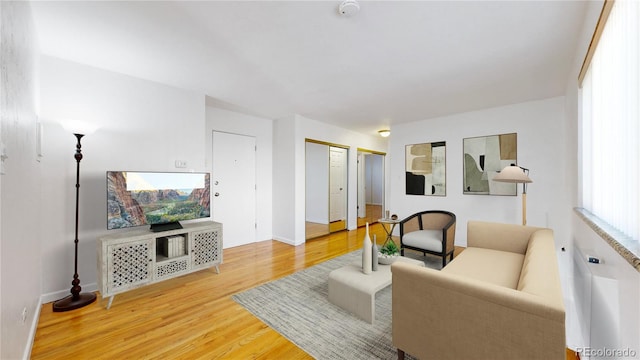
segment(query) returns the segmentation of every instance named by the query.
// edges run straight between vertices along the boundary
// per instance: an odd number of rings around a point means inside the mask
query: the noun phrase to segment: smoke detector
[[[354,15],[359,11],[360,7],[357,1],[355,0],[344,0],[339,6],[338,12],[343,16],[346,17],[350,17]]]

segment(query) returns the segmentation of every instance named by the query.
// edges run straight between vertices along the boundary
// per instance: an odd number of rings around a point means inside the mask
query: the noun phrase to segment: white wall
[[[571,243],[564,257],[566,261],[561,258],[561,267],[567,270],[568,278],[562,289],[568,290],[565,301],[568,319],[568,346],[573,349],[592,346],[596,349],[604,345],[611,347],[630,348],[636,350],[636,357],[640,354],[640,274],[580,218],[573,213],[572,208],[581,206],[581,185],[579,173],[579,164],[581,159],[579,119],[581,115],[580,100],[577,78],[602,7],[602,2],[589,2],[580,41],[577,46],[572,70],[568,77],[568,83],[565,95],[566,103],[566,130],[569,135],[565,147],[568,159],[566,171],[568,175],[565,187],[570,197],[570,206],[566,211],[572,214]],[[592,273],[575,273],[571,260],[578,247],[583,254],[588,252],[604,260],[604,264],[591,266]],[[605,286],[610,286],[609,292],[603,293],[597,290]],[[590,288],[584,289],[583,279],[589,280]],[[588,309],[587,314],[579,314],[580,309]],[[591,314],[595,319],[587,318]]]
[[[298,114],[291,117],[277,120],[274,127],[274,239],[296,245],[305,243],[305,139],[311,139],[336,144],[348,146],[348,202],[347,229],[355,229],[357,225],[357,148],[363,148],[386,153],[386,140],[379,137],[366,135],[303,117]]]
[[[39,225],[44,218],[40,205],[42,165],[36,159],[36,136],[37,78],[36,61],[37,45],[29,2],[2,2],[0,4],[1,42],[1,60],[2,82],[0,139],[6,148],[5,174],[0,176],[0,214],[0,272],[1,276],[0,295],[0,339],[0,359],[28,359],[37,321],[42,280],[41,260],[43,256],[40,252],[44,229]],[[26,312],[26,320],[22,320],[23,308]]]
[[[41,60],[41,116],[46,122],[43,142],[44,156],[42,160],[44,188],[41,205],[44,216],[39,226],[46,231],[46,237],[42,243],[42,272],[44,301],[52,301],[65,295],[72,279],[75,199],[75,138],[57,123],[69,117],[99,125],[97,132],[82,139],[82,148],[84,157],[81,161],[79,243],[79,273],[83,290],[88,291],[96,289],[97,270],[96,257],[97,238],[108,233],[127,230],[106,230],[106,170],[191,171],[207,171],[205,164],[205,97],[200,94],[54,58],[43,56]],[[175,160],[187,161],[187,169],[175,169]]]
[[[273,230],[272,226],[273,222],[272,210],[273,202],[272,192],[273,166],[273,121],[269,119],[211,106],[206,106],[206,143],[205,147],[206,159],[206,166],[211,172],[212,166],[212,131],[219,131],[255,137],[257,149],[256,158],[256,202],[257,218],[256,241],[272,239]]]
[[[304,243],[304,233],[304,229],[297,229],[294,219],[296,211],[304,211],[304,206],[296,210],[296,157],[298,154],[295,147],[296,131],[296,118],[293,116],[287,118],[279,119],[274,122],[273,155],[273,220],[273,239],[287,243],[296,245]],[[302,238],[295,236],[301,232],[303,234]],[[300,156],[304,157],[304,152],[300,152]]]
[[[463,195],[463,148],[462,143],[464,138],[517,132],[517,156],[519,165],[530,169],[530,177],[533,181],[527,188],[527,224],[533,226],[551,227],[555,231],[557,247],[565,246],[569,241],[569,217],[565,209],[570,205],[564,186],[566,158],[563,146],[566,136],[564,126],[564,99],[560,97],[470,112],[394,126],[392,130],[389,158],[390,183],[389,190],[391,194],[389,209],[401,218],[422,210],[437,209],[452,211],[457,217],[456,245],[466,246],[466,223],[470,220],[479,220],[521,224],[521,196],[522,186],[518,186],[518,196]],[[405,145],[410,144],[435,142],[446,141],[446,196],[421,196],[405,194]]]
[[[567,167],[567,176],[565,184],[565,188],[570,197],[570,206],[565,210],[572,214],[572,208],[580,203],[579,197],[580,187],[578,174],[579,158],[578,142],[579,134],[578,126],[579,108],[577,80],[579,72],[598,18],[602,7],[601,2],[592,2],[587,10],[580,39],[577,44],[575,57],[571,73],[567,75],[567,88],[565,92],[565,100],[566,118],[565,125],[568,136],[565,146],[565,152],[568,160]],[[582,315],[578,315],[578,307],[582,307],[585,303],[576,303],[574,291],[576,284],[574,278],[574,262],[575,230],[573,224],[577,222],[573,220],[571,230],[572,241],[567,248],[565,256],[560,258],[560,267],[566,276],[562,278],[565,298],[567,333],[567,346],[572,349],[584,346],[586,342],[582,335],[585,331],[589,331],[588,326],[590,319],[582,318]]]

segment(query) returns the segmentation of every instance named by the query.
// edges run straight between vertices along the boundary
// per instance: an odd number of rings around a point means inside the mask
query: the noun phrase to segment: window
[[[582,88],[582,206],[595,215],[626,235],[637,241],[640,234],[640,184],[639,177],[640,157],[640,18],[640,1],[632,1],[619,0],[614,3],[607,1],[581,74]]]

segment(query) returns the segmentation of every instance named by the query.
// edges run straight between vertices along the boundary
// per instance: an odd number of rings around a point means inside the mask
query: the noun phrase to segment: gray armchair
[[[434,255],[442,256],[442,267],[446,265],[448,256],[453,260],[456,220],[456,215],[450,212],[441,210],[429,210],[414,214],[400,221],[399,225],[400,229],[400,243],[401,255],[404,255],[404,250],[409,249],[421,252],[425,255],[428,253]]]

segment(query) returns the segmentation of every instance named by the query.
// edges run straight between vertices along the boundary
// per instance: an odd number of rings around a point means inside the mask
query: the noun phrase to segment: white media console
[[[107,307],[109,309],[116,294],[203,269],[215,266],[218,273],[222,258],[222,224],[210,221],[184,224],[182,229],[159,232],[153,232],[148,229],[128,231],[106,236],[99,239],[98,248],[98,285],[102,298],[110,297]]]

